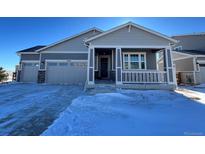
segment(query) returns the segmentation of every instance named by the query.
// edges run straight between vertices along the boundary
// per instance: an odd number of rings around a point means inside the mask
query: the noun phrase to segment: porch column
[[[164,53],[165,63],[165,67],[166,65],[165,69],[167,73],[167,80],[168,84],[176,84],[175,82],[176,80],[174,79],[175,75],[173,74],[176,73],[172,70],[174,70],[173,67],[173,63],[171,51],[171,48],[166,48]]]
[[[87,76],[87,80],[89,85],[95,84],[94,83],[94,60],[95,54],[94,56],[95,52],[94,54],[94,48],[89,48],[88,51],[88,63]]]
[[[122,57],[121,48],[116,48],[116,83],[117,85],[122,84],[122,60],[121,55]]]

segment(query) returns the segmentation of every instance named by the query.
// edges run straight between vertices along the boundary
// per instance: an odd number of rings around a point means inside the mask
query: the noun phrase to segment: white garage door
[[[201,83],[205,83],[205,66],[200,66],[200,81]]]
[[[27,63],[23,63],[23,71],[22,78],[22,82],[37,82],[37,78],[39,66],[39,64],[37,61],[36,63],[26,62]]]
[[[87,62],[47,62],[47,68],[46,79],[47,83],[56,84],[84,84],[84,83],[86,79]]]

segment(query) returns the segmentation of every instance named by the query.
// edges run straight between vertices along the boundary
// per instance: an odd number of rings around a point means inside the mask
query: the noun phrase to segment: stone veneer
[[[38,73],[38,83],[45,83],[45,70],[39,70]]]

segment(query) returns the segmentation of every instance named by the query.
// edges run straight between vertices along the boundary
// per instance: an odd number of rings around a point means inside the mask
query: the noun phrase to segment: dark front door
[[[101,78],[108,78],[108,58],[101,58]]]

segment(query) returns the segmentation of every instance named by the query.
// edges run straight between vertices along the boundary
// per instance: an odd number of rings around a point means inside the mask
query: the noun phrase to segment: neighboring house
[[[187,83],[194,84],[198,84],[205,83],[205,33],[194,33],[196,34],[191,34],[183,35],[173,36],[173,38],[179,41],[175,46],[172,53],[173,53],[173,58],[176,69],[178,81],[178,83],[182,83],[187,84]]]
[[[58,84],[86,84],[86,88],[91,88],[101,84],[109,84],[116,85],[116,87],[129,88],[158,89],[173,89],[176,87],[175,74],[173,67],[171,45],[177,42],[175,39],[169,37],[131,22],[130,22],[104,32],[96,28],[90,29],[81,33],[44,47],[45,46],[38,46],[17,52],[20,57],[20,62],[18,72],[18,81],[23,82],[32,82]],[[163,55],[165,64],[160,68],[157,63],[159,54]]]

